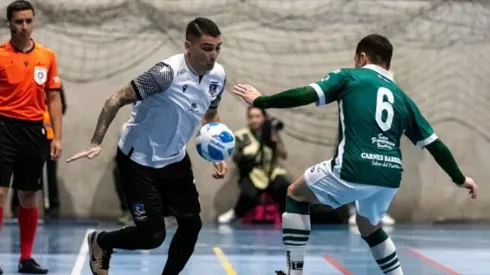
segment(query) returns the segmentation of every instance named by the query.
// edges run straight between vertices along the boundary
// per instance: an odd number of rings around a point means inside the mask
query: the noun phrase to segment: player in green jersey
[[[277,271],[277,274],[298,275],[303,274],[304,252],[310,233],[309,208],[311,204],[320,203],[336,208],[355,201],[358,213],[357,224],[362,237],[370,247],[374,258],[384,274],[399,275],[403,273],[393,242],[379,224],[400,186],[402,170],[402,155],[400,149],[400,138],[405,135],[417,146],[428,150],[440,166],[452,179],[457,186],[469,189],[473,199],[477,199],[477,186],[472,179],[463,175],[449,150],[437,136],[414,102],[400,89],[389,72],[393,49],[388,39],[380,35],[372,34],[364,38],[358,43],[354,58],[355,68],[337,70],[315,83],[269,96],[264,96],[252,86],[239,84],[234,87],[234,93],[244,99],[247,103],[260,108],[291,108],[315,103],[319,106],[337,101],[339,110],[339,139],[336,152],[333,159],[318,164],[306,170],[303,176],[288,188],[286,210],[283,216],[283,242],[287,251],[287,265],[285,271]]]

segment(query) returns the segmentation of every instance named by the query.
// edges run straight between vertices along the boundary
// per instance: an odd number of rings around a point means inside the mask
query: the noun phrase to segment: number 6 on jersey
[[[394,113],[392,104],[394,103],[394,97],[392,92],[386,88],[382,87],[378,89],[377,94],[376,111],[375,118],[377,123],[382,130],[386,131],[390,129],[392,124]],[[382,116],[384,110],[387,114],[384,122]],[[385,102],[385,95],[387,100]]]

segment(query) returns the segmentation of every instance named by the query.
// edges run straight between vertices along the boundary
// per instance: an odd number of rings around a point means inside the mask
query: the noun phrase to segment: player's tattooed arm
[[[131,84],[127,84],[121,88],[118,92],[114,93],[107,99],[101,112],[98,119],[96,128],[93,135],[91,142],[93,144],[99,145],[101,144],[108,129],[113,120],[117,114],[120,108],[128,104],[134,103],[138,101],[138,97]]]

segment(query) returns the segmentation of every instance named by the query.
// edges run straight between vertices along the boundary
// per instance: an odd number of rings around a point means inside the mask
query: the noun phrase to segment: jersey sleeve
[[[419,109],[416,105],[409,97],[407,101],[410,115],[410,116],[408,125],[405,134],[411,141],[414,145],[421,149],[425,147],[438,139],[432,127],[429,123],[421,113]]]
[[[345,73],[341,70],[337,70],[330,73],[325,77],[319,81],[316,82],[309,85],[311,87],[316,91],[318,97],[318,101],[316,103],[317,106],[321,106],[330,103],[339,99],[340,91],[344,83],[347,78]]]
[[[169,88],[173,81],[174,76],[174,72],[171,66],[163,62],[159,62],[152,67],[148,70],[131,81],[131,84],[138,97],[139,100],[141,100],[151,96],[155,94],[163,92]]]
[[[51,61],[50,64],[47,75],[47,79],[46,90],[48,91],[53,90],[57,90],[61,89],[61,83],[60,79],[58,75],[58,71],[57,66],[56,57],[54,53],[52,53]]]
[[[212,101],[209,108],[211,109],[215,109],[219,106],[222,96],[223,93],[225,89],[226,83],[226,78],[223,83],[223,86],[221,90],[218,94],[216,98]]]

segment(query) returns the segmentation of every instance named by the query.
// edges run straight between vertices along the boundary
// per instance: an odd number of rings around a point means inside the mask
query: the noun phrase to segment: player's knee
[[[376,225],[372,225],[369,219],[358,214],[357,216],[356,214],[356,220],[357,226],[361,235],[361,236],[366,237],[370,235],[380,228],[380,224],[379,223]]]
[[[183,231],[190,237],[195,237],[197,240],[197,237],[202,227],[202,221],[199,215],[193,215],[195,216],[185,217],[179,217],[177,218],[178,228],[179,231]]]
[[[24,208],[37,208],[38,206],[38,192],[36,191],[20,191],[18,192],[19,204]]]
[[[300,201],[298,202],[304,201],[304,196],[302,196],[301,191],[297,184],[291,184],[287,189],[287,197],[294,199],[296,201]]]
[[[166,237],[166,231],[164,230],[162,231],[153,232],[149,234],[147,233],[149,232],[141,232],[143,237],[141,241],[142,245],[145,249],[154,249],[160,247],[163,243]]]

